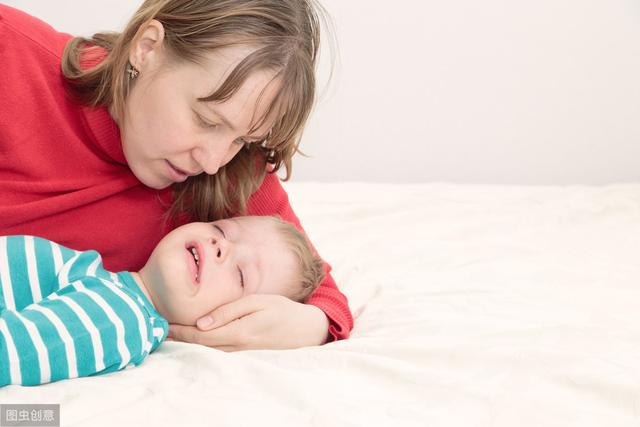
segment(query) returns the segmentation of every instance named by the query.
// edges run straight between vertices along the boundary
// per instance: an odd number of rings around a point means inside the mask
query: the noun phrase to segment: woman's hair
[[[269,173],[276,173],[284,164],[286,172],[285,181],[291,176],[291,157],[297,152],[303,129],[314,103],[316,82],[315,74],[320,38],[320,18],[326,19],[326,13],[315,0],[145,0],[121,33],[98,33],[89,38],[76,37],[67,44],[63,55],[62,68],[70,93],[82,102],[93,107],[107,106],[116,119],[125,115],[125,101],[132,83],[127,73],[129,52],[139,29],[154,18],[164,26],[164,46],[170,60],[199,63],[213,51],[233,45],[246,45],[255,47],[235,68],[215,92],[198,100],[223,102],[231,97],[255,70],[273,70],[280,83],[279,90],[263,117],[255,119],[250,133],[259,128],[271,114],[275,112],[276,121],[266,141],[246,145],[228,164],[220,168],[215,175],[200,174],[174,186],[172,204],[167,213],[170,220],[176,223],[186,221],[209,221],[245,213],[248,197],[259,187],[270,163]],[[106,51],[104,60],[85,70],[83,59]]]
[[[303,233],[296,229],[293,225],[274,216],[261,217],[272,220],[278,233],[284,242],[296,259],[298,268],[298,276],[296,281],[292,290],[292,295],[288,295],[289,298],[298,302],[305,302],[321,282],[325,276],[324,263],[314,251]]]

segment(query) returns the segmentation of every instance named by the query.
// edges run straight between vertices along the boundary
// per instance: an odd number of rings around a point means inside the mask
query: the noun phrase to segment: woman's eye
[[[213,123],[206,121],[201,115],[196,113],[196,115],[198,122],[202,127],[207,128],[213,128],[217,127],[217,125]]]

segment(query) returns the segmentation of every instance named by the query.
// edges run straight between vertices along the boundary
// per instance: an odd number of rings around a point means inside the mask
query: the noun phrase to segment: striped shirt
[[[138,365],[165,339],[168,332],[168,323],[156,310],[140,289],[129,272],[112,273],[103,269],[101,256],[95,251],[75,251],[45,239],[31,236],[0,236],[0,387],[8,384],[35,385],[71,378],[107,373]]]

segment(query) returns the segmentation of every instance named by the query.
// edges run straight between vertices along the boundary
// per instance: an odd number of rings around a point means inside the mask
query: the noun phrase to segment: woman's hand
[[[253,294],[219,307],[210,313],[213,323],[207,325],[206,316],[198,320],[198,327],[171,324],[169,337],[174,340],[200,344],[226,351],[233,351],[255,349],[285,349],[324,344],[328,337],[329,322],[324,312],[315,306],[296,302],[279,295],[263,295]]]

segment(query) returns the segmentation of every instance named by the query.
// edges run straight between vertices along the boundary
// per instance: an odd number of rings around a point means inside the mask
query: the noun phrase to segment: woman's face
[[[202,102],[197,100],[211,94],[221,85],[228,74],[251,51],[249,47],[235,46],[214,51],[202,65],[187,63],[174,64],[167,61],[161,48],[149,49],[143,52],[143,59],[134,59],[140,72],[134,83],[126,100],[124,117],[119,122],[124,154],[130,168],[137,178],[148,187],[161,189],[201,173],[214,174],[234,157],[246,143],[260,141],[266,136],[273,122],[271,117],[253,133],[249,134],[253,121],[263,116],[278,89],[277,81],[271,82],[275,72],[269,71],[257,71],[250,75],[233,96],[224,102]],[[259,105],[258,99],[264,89]]]

